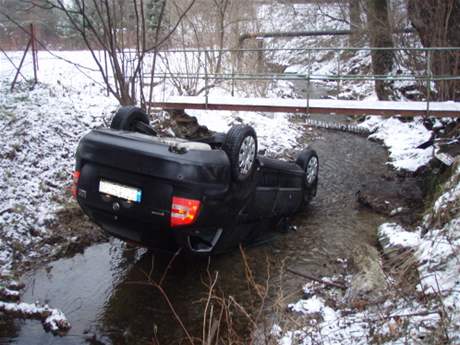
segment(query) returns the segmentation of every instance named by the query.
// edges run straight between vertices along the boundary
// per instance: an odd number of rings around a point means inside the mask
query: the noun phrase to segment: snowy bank
[[[11,65],[4,58],[0,59],[0,126],[2,134],[2,143],[0,147],[0,238],[0,274],[7,275],[13,267],[14,262],[35,260],[56,250],[55,241],[45,240],[53,235],[50,229],[58,212],[69,200],[68,190],[74,165],[74,153],[79,139],[89,129],[103,125],[117,104],[113,98],[105,96],[102,88],[72,65],[57,59],[44,52],[39,52],[40,65],[39,84],[31,91],[30,84],[21,82],[12,93],[9,89],[13,73]],[[89,55],[85,52],[65,52],[61,55],[80,63],[87,63]],[[31,65],[26,65],[23,75],[31,75]],[[9,53],[13,59],[19,58],[21,54]]]
[[[420,167],[428,164],[433,157],[434,153],[433,145],[423,150],[417,147],[431,138],[431,132],[423,124],[423,119],[419,117],[410,122],[403,122],[397,118],[384,118],[377,116],[370,116],[362,123],[358,126],[374,133],[369,136],[369,139],[382,141],[385,146],[388,150],[390,159],[389,164],[399,170],[404,170],[414,172]]]
[[[452,176],[443,187],[443,191],[415,231],[409,231],[395,223],[386,223],[379,226],[378,233],[384,252],[405,251],[412,253],[416,259],[419,281],[414,290],[404,293],[389,277],[387,294],[376,304],[365,300],[349,303],[344,293],[325,287],[318,283],[308,283],[304,288],[305,298],[288,306],[292,313],[300,313],[301,317],[296,322],[297,327],[274,324],[271,334],[279,345],[291,345],[298,344],[307,345],[320,344],[324,345],[381,343],[390,344],[436,344],[441,343],[458,344],[460,340],[460,263],[457,256],[460,251],[460,159],[458,159]],[[350,281],[350,277],[345,277],[344,281]]]
[[[51,308],[46,305],[42,306],[36,303],[32,304],[26,303],[6,303],[0,301],[0,311],[9,314],[18,316],[24,318],[33,318],[42,320],[43,325],[46,330],[56,333],[70,329],[70,324],[65,315],[60,310]]]
[[[460,339],[460,275],[460,263],[457,256],[460,251],[460,160],[458,160],[452,176],[443,188],[444,192],[435,200],[432,208],[415,232],[410,232],[396,224],[383,224],[379,230],[380,234],[390,239],[390,243],[385,245],[389,247],[396,245],[412,250],[418,262],[418,268],[420,279],[417,290],[426,295],[436,296],[436,302],[433,308],[437,307],[447,313],[444,326],[449,339],[454,343],[458,343]]]

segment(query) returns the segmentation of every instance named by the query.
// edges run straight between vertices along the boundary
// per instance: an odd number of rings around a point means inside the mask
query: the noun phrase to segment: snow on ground
[[[291,314],[300,315],[295,322],[298,326],[293,329],[283,327],[278,324],[274,325],[271,333],[279,345],[292,345],[296,344],[309,345],[319,344],[324,345],[339,345],[344,344],[365,345],[370,343],[401,344],[417,344],[427,338],[432,330],[439,326],[440,318],[438,313],[421,304],[415,299],[391,297],[384,301],[379,301],[376,305],[363,300],[359,300],[352,303],[346,299],[347,294],[315,282],[308,282],[304,288],[305,297],[295,303],[288,305]],[[352,277],[343,277],[348,282]]]
[[[388,239],[388,247],[401,247],[405,248],[418,246],[420,242],[420,235],[416,232],[407,232],[401,225],[394,223],[384,223],[378,229],[380,238],[385,237]]]
[[[208,111],[188,109],[186,110],[188,114],[196,117],[199,123],[206,126],[213,131],[222,132],[227,132],[231,125],[241,122],[251,125],[255,128],[257,135],[259,149],[266,150],[267,154],[280,155],[285,150],[293,147],[297,145],[297,139],[301,133],[301,129],[290,120],[290,115],[285,113],[273,113],[243,112],[221,111]],[[224,89],[217,88],[210,91],[209,98],[228,95]]]
[[[19,315],[22,317],[30,317],[35,318],[42,319],[43,324],[44,328],[54,333],[67,330],[70,328],[70,324],[66,317],[60,310],[51,308],[47,305],[41,306],[36,303],[32,304],[26,303],[6,303],[0,301],[0,311],[4,311],[8,313],[13,314]]]
[[[309,345],[319,344],[324,345],[340,345],[344,344],[365,345],[370,343],[399,344],[418,344],[423,342],[423,338],[428,334],[433,327],[437,327],[439,316],[417,305],[413,306],[405,300],[401,300],[383,303],[378,310],[370,308],[360,311],[353,308],[336,310],[328,306],[324,299],[313,297],[295,304],[295,308],[302,313],[307,321],[305,325],[296,330],[280,331],[280,326],[275,324],[273,333],[280,345],[292,345],[296,344]],[[402,319],[411,321],[417,324],[410,327],[404,325]],[[303,308],[298,304],[302,303]]]
[[[421,117],[416,118],[410,122],[403,122],[397,118],[383,118],[376,116],[371,116],[358,126],[374,133],[368,138],[382,141],[389,151],[390,160],[389,164],[398,169],[414,172],[420,167],[428,164],[433,157],[434,153],[433,146],[423,149],[416,148],[421,144],[429,140],[431,136],[431,132],[423,125],[423,121]]]
[[[0,148],[0,225],[0,274],[5,275],[11,270],[14,260],[19,262],[27,258],[37,258],[52,251],[54,246],[46,244],[35,246],[49,235],[48,227],[54,218],[56,210],[62,207],[62,200],[65,200],[74,164],[74,154],[79,138],[91,128],[103,125],[104,121],[117,106],[117,102],[113,98],[104,96],[105,90],[91,79],[98,76],[86,70],[86,75],[81,74],[77,68],[44,52],[39,52],[39,83],[32,91],[29,84],[21,82],[13,93],[9,91],[14,71],[12,67],[4,57],[0,58],[0,123],[2,142]],[[91,66],[90,54],[78,52],[63,52],[59,54],[80,64]],[[30,78],[32,74],[31,64],[29,60],[22,73]],[[22,53],[13,53],[9,55],[17,62]]]
[[[420,282],[417,286],[417,290],[427,295],[435,295],[437,299],[436,307],[445,312],[444,329],[451,343],[460,343],[460,263],[458,257],[460,250],[460,160],[457,159],[457,163],[453,175],[443,188],[444,193],[438,197],[433,206],[431,211],[427,214],[415,233],[407,231],[398,225],[382,225],[379,231],[385,231],[392,242],[413,250],[419,264],[418,269],[420,277]],[[391,233],[387,232],[388,227],[393,228]],[[406,242],[407,237],[414,240]]]
[[[270,114],[266,114],[251,112],[239,112],[221,111],[217,112],[213,111],[204,111],[188,109],[187,113],[197,118],[200,124],[207,126],[210,130],[225,132],[234,124],[239,123],[238,118],[242,119],[244,124],[248,124],[254,127],[256,130],[259,146],[259,150],[264,150],[267,154],[277,156],[281,155],[284,150],[297,146],[297,138],[301,135],[299,127],[292,123],[288,114],[280,113]]]

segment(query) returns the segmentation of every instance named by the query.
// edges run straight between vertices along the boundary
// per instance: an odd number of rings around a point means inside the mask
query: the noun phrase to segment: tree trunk
[[[428,47],[460,47],[460,1],[456,0],[408,0],[407,4],[408,8],[409,19],[419,35],[423,46]],[[431,55],[431,70],[434,75],[442,76],[440,75],[454,76],[459,74],[460,64],[460,52],[436,52]],[[436,83],[437,89],[437,100],[460,100],[460,81],[440,81]]]
[[[350,46],[357,46],[362,36],[362,26],[361,15],[360,0],[349,0],[350,27],[351,35],[349,41]]]
[[[368,30],[370,35],[371,47],[393,47],[392,30],[390,25],[387,0],[368,0],[368,10],[367,14],[368,22]],[[377,51],[372,51],[372,65],[374,74],[384,76],[389,74],[393,67],[394,52],[390,50],[379,50]],[[375,90],[377,95],[380,100],[388,100],[392,92],[391,82],[380,80],[375,80]]]

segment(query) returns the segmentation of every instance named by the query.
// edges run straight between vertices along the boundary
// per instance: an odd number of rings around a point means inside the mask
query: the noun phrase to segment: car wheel
[[[318,178],[319,166],[319,160],[317,155],[315,151],[310,149],[306,149],[301,152],[296,161],[296,163],[305,171],[304,180],[305,194],[304,199],[307,203],[316,195],[317,189]]]
[[[222,149],[227,153],[230,161],[232,177],[237,181],[243,181],[247,179],[251,176],[255,166],[257,153],[257,136],[253,127],[246,125],[234,125],[228,132]]]
[[[149,125],[149,119],[146,113],[141,109],[137,107],[131,106],[126,106],[119,109],[112,120],[110,128],[118,130],[133,131],[140,132],[146,134],[156,135],[156,133]]]

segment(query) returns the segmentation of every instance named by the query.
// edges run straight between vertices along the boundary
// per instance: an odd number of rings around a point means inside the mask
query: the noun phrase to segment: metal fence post
[[[431,66],[431,50],[429,50],[428,49],[426,58],[427,64],[426,69],[427,89],[427,94],[426,101],[427,105],[426,112],[426,117],[429,117],[430,113],[430,108],[431,88],[431,81],[432,77]]]
[[[106,95],[108,96],[110,95],[109,86],[109,80],[108,69],[108,65],[107,50],[105,49],[103,50],[104,54],[104,69],[107,80],[106,87]]]
[[[341,66],[340,55],[340,51],[337,51],[337,77],[338,75],[337,84],[337,99],[338,99],[340,94],[341,88]]]
[[[166,100],[165,96],[166,90],[166,71],[163,75],[163,102],[167,101]]]
[[[310,78],[311,72],[311,49],[308,49],[308,65],[306,82],[307,91],[306,89],[307,95],[307,99],[306,114],[307,118],[310,114],[310,96],[311,82]]]
[[[235,59],[233,55],[232,57],[232,74],[231,91],[231,96],[234,97],[235,83]]]
[[[208,78],[207,61],[207,54],[205,54],[205,89],[205,105],[206,111],[208,108],[208,98],[209,94],[208,83]]]

